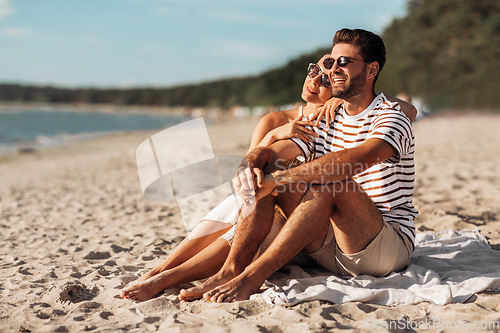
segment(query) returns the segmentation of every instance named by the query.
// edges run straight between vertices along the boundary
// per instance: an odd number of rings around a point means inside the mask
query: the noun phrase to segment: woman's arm
[[[304,127],[307,125],[314,126],[314,122],[310,121],[302,121],[299,113],[299,109],[293,109],[291,110],[274,112],[266,115],[260,120],[253,134],[250,146],[248,152],[250,152],[257,147],[267,147],[279,140],[296,137],[306,141],[311,141],[312,139],[308,135],[319,136],[314,132]]]
[[[412,104],[395,97],[386,95],[387,98],[392,102],[396,102],[400,105],[402,110],[405,114],[410,120],[412,123],[415,119],[417,114],[417,110],[413,104],[412,106]]]
[[[280,111],[276,112],[273,112],[265,115],[259,122],[253,133],[248,153],[254,149],[258,146],[266,145],[266,146],[272,143],[268,143],[272,139],[268,136],[268,133],[277,127],[288,123],[288,117],[285,111]]]
[[[314,118],[313,116],[311,120],[317,119],[316,120],[316,125],[319,125],[324,115],[325,117],[325,121],[327,126],[329,126],[332,121],[334,120],[335,116],[335,111],[339,105],[343,103],[343,100],[333,97],[332,97],[327,101],[326,101],[324,105],[319,108],[319,112],[315,113]]]

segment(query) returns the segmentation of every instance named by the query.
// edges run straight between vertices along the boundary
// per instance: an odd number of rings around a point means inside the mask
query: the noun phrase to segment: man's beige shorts
[[[384,276],[392,272],[399,271],[405,268],[409,263],[413,249],[413,243],[400,229],[398,223],[389,223],[384,220],[382,228],[376,237],[368,244],[364,250],[354,254],[344,254],[338,247],[334,235],[332,226],[329,227],[327,236],[321,249],[314,253],[308,253],[308,255],[324,268],[338,275],[345,276],[357,276],[365,274],[375,276]]]
[[[378,234],[367,246],[364,250],[354,254],[345,254],[339,249],[335,240],[333,229],[331,225],[328,229],[328,234],[321,249],[314,253],[306,253],[302,251],[287,264],[294,264],[305,267],[309,267],[318,264],[324,268],[340,276],[357,276],[365,274],[375,276],[384,276],[392,272],[399,271],[405,268],[409,262],[414,246],[411,240],[399,228],[399,223],[389,223],[384,220],[382,229]],[[279,214],[275,214],[275,219],[269,234],[262,244],[254,259],[258,258],[269,246],[276,237],[285,223],[285,219]]]

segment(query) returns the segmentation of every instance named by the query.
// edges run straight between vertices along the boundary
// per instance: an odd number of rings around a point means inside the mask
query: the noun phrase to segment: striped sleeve
[[[413,129],[410,120],[401,112],[386,112],[388,113],[383,113],[377,116],[372,125],[366,139],[378,138],[388,142],[397,152],[394,156],[385,162],[384,164],[394,165],[399,163],[403,157],[407,155],[412,151],[414,139]]]

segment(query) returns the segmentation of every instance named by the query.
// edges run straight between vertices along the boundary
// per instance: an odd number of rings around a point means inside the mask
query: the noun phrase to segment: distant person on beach
[[[368,31],[359,29],[341,29],[335,34],[332,52],[329,58],[323,60],[324,68],[329,71],[333,97],[344,100],[329,127],[323,121],[319,127],[310,127],[319,135],[312,141],[295,138],[278,141],[268,147],[258,147],[246,155],[246,164],[241,166],[234,183],[238,195],[244,199],[243,216],[238,222],[232,246],[222,268],[213,276],[199,286],[181,291],[180,298],[186,300],[203,298],[215,302],[228,302],[248,299],[250,295],[257,292],[267,278],[303,250],[322,267],[340,276],[355,276],[362,275],[383,276],[406,267],[413,253],[415,232],[414,220],[418,213],[412,204],[414,177],[414,137],[410,119],[381,93],[375,94],[374,85],[385,63],[385,47],[381,37]],[[255,254],[272,229],[276,204],[287,219],[270,246],[255,260]],[[299,156],[306,158],[314,153],[315,159],[291,169],[282,170],[281,163]]]
[[[229,254],[237,220],[239,207],[229,207],[223,202],[207,215],[179,246],[159,265],[135,281],[126,286],[120,293],[120,297],[143,301],[154,297],[165,289],[175,287],[185,282],[196,280],[209,277],[218,272]],[[293,138],[297,138],[306,142],[312,142],[313,137],[319,137],[311,128],[319,124],[319,119],[329,123],[329,119],[333,119],[335,110],[343,101],[336,98],[331,98],[331,83],[322,62],[330,58],[326,55],[316,64],[309,64],[306,79],[303,86],[302,97],[307,103],[303,106],[290,110],[270,113],[262,118],[254,132],[250,145],[249,152],[258,147],[267,147],[278,141]],[[399,102],[409,118],[413,120],[416,114],[416,110],[412,105],[391,97],[390,101]],[[280,214],[276,214],[276,225],[283,225],[285,220]],[[323,105],[325,105],[320,114],[316,109]],[[316,122],[311,121],[317,118]]]

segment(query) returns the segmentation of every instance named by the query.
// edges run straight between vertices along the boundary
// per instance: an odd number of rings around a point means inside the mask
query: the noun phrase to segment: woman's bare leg
[[[146,281],[156,275],[180,265],[190,259],[210,245],[231,228],[232,224],[221,222],[205,220],[207,221],[201,221],[198,225],[176,248],[164,261],[138,279],[134,283]],[[120,295],[122,298],[126,296],[126,292],[122,291]],[[128,285],[123,289],[127,290]]]
[[[121,291],[122,298],[130,298],[139,301],[144,301],[154,297],[166,289],[176,287],[183,283],[201,279],[211,276],[220,270],[226,259],[230,250],[230,245],[225,239],[218,239],[210,245],[183,263],[171,269],[165,270],[144,281],[132,283],[128,285],[125,289]]]

